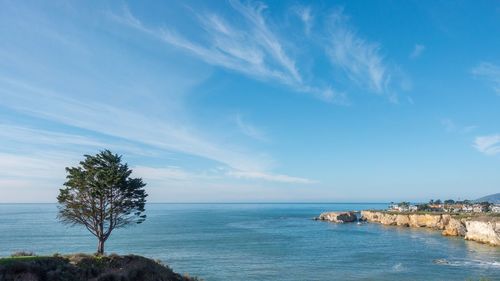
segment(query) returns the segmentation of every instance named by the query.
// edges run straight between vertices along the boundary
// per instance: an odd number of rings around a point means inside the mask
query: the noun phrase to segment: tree
[[[66,167],[67,179],[57,198],[59,205],[58,218],[64,223],[72,225],[84,225],[98,240],[97,254],[104,254],[104,244],[114,229],[124,227],[131,224],[140,224],[146,219],[145,206],[147,194],[144,189],[145,185],[141,178],[130,178],[132,172],[126,164],[121,163],[121,156],[111,153],[108,149],[93,156],[84,154],[85,159],[76,167]]]
[[[408,202],[402,201],[404,202],[400,202],[398,205],[403,207],[407,207],[411,204]]]
[[[447,199],[449,200],[445,200],[444,203],[446,205],[451,205],[455,204],[455,201],[451,199]]]

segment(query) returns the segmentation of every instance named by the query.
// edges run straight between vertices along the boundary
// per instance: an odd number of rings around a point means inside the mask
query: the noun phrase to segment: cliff
[[[392,225],[410,227],[424,227],[441,230],[443,235],[454,236],[460,236],[468,240],[489,244],[495,246],[500,246],[500,218],[497,216],[483,216],[483,217],[471,215],[467,216],[453,216],[449,214],[429,214],[407,213],[400,213],[381,211],[361,211],[361,219],[370,222],[375,222],[387,225]]]
[[[31,256],[25,256],[6,258],[0,259],[0,280],[5,281],[81,281],[87,280],[96,281],[112,281],[116,280],[125,281],[141,280],[144,281],[193,281],[198,280],[186,276],[182,276],[174,272],[168,267],[150,259],[139,256],[132,255],[122,256],[115,255],[105,256],[94,256],[79,254],[78,255],[45,257]]]

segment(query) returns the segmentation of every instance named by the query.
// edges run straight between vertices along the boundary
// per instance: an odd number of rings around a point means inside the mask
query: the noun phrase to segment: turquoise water
[[[386,204],[148,204],[148,220],[143,224],[114,232],[106,246],[108,252],[140,254],[167,262],[175,271],[199,276],[205,280],[294,280],[298,281],[311,280],[464,280],[471,278],[487,277],[491,280],[500,280],[500,249],[457,238],[442,237],[438,231],[384,226],[376,224],[334,224],[310,220],[323,211],[385,208]],[[4,256],[19,250],[30,250],[40,254],[85,252],[90,253],[95,251],[96,242],[86,230],[77,227],[71,228],[60,224],[56,219],[57,205],[47,204],[0,204],[0,255]],[[445,259],[447,264],[435,264],[436,259]]]

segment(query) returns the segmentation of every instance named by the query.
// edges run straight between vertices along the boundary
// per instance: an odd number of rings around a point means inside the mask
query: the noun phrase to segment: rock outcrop
[[[463,220],[454,218],[450,218],[449,223],[447,224],[442,232],[442,235],[449,236],[460,236],[464,237],[465,236],[467,231]]]
[[[315,218],[318,220],[327,221],[336,223],[353,222],[357,221],[357,217],[355,213],[353,212],[326,212],[321,214],[318,218]]]
[[[391,225],[411,227],[423,227],[441,230],[443,235],[452,236],[461,236],[468,240],[484,243],[496,246],[500,246],[500,217],[477,217],[473,216],[462,218],[457,217],[447,214],[427,214],[401,213],[382,211],[361,211],[361,218],[369,222],[375,222],[387,225]]]
[[[465,221],[466,232],[465,235],[465,239],[495,245],[500,245],[500,222],[496,221],[472,220],[474,221]]]

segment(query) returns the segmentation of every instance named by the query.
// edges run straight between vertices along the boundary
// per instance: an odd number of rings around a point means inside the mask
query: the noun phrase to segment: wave
[[[406,269],[403,265],[402,263],[398,263],[396,264],[392,267],[392,269],[393,271],[398,272],[404,271]]]
[[[443,265],[457,267],[470,267],[487,268],[500,269],[500,263],[499,261],[495,261],[473,260],[453,260],[441,259],[437,259],[433,261],[436,264]]]

